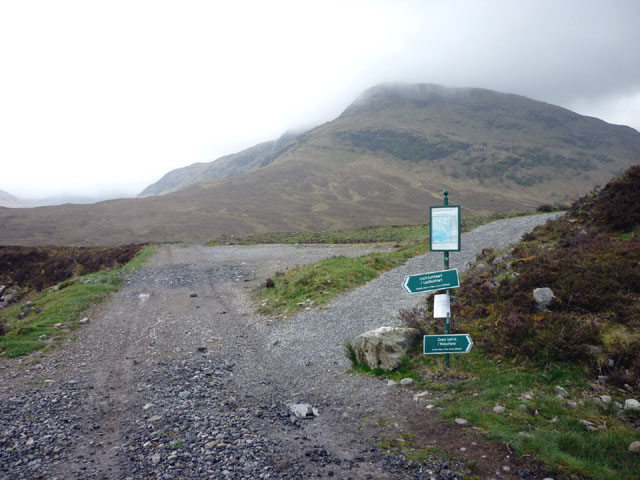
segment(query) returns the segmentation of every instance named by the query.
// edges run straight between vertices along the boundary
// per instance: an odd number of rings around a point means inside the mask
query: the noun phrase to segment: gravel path
[[[409,390],[388,387],[380,380],[344,373],[349,366],[343,352],[343,342],[368,329],[396,323],[397,310],[419,303],[423,295],[409,296],[400,289],[404,275],[442,269],[442,254],[427,254],[334,301],[325,310],[309,311],[285,321],[256,316],[250,293],[268,276],[287,267],[339,254],[358,255],[368,250],[360,246],[306,246],[206,247],[195,245],[168,245],[161,247],[148,266],[134,274],[112,300],[90,311],[88,324],[59,350],[16,360],[0,359],[0,479],[175,479],[232,479],[333,477],[346,479],[459,478],[468,471],[464,460],[450,462],[433,454],[423,462],[411,462],[402,455],[386,455],[376,447],[381,440],[407,431],[407,412],[433,428],[443,423],[416,410]],[[502,248],[547,219],[549,215],[497,221],[462,236],[463,252],[451,256],[451,267],[462,269],[484,247]],[[514,460],[498,456],[465,430],[459,436],[480,468],[493,469]],[[287,403],[310,402],[320,415],[305,421],[291,416]],[[522,478],[504,473],[495,478]]]

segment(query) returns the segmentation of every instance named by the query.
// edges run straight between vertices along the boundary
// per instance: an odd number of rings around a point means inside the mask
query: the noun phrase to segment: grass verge
[[[403,246],[412,246],[420,242],[424,242],[428,235],[428,224],[417,225],[367,226],[358,228],[323,232],[295,232],[261,233],[242,235],[225,235],[209,241],[206,245],[213,246],[234,244],[243,245],[270,244],[278,243],[283,244],[343,244],[366,243],[391,243]],[[539,214],[548,212],[545,209],[537,212],[502,214],[496,214],[489,216],[464,216],[461,220],[462,231],[466,232],[486,223],[500,219]]]
[[[397,225],[395,226],[370,226],[352,229],[324,232],[305,232],[252,234],[241,236],[222,236],[208,242],[208,246],[231,244],[243,244],[247,245],[258,244],[271,244],[275,243],[286,244],[343,244],[366,243],[394,243],[407,246],[424,240],[428,234],[428,227],[424,225]]]
[[[621,390],[604,391],[602,386],[595,386],[589,380],[588,369],[560,364],[540,368],[515,360],[489,358],[477,350],[465,355],[452,355],[452,369],[444,370],[442,357],[416,354],[406,360],[398,371],[379,374],[391,378],[396,378],[400,375],[413,378],[418,387],[440,392],[432,402],[443,409],[439,415],[453,423],[455,418],[465,418],[471,427],[479,429],[488,437],[505,443],[520,455],[532,455],[545,463],[550,470],[580,477],[607,480],[635,480],[640,469],[640,455],[626,451],[632,441],[640,440],[640,415],[631,414],[615,406],[615,402],[623,403],[628,396]],[[571,394],[568,399],[558,396],[553,389],[559,384]],[[598,399],[603,393],[612,396],[612,403],[604,404]],[[497,413],[493,410],[496,405],[504,407],[504,413]],[[590,428],[584,425],[583,420],[594,425]]]
[[[65,281],[55,287],[49,288],[38,294],[25,304],[16,304],[1,311],[9,326],[9,332],[0,338],[0,356],[15,357],[26,355],[36,350],[50,348],[54,346],[72,330],[77,328],[83,312],[92,305],[100,302],[119,289],[127,274],[140,267],[155,251],[155,247],[147,245],[125,266],[115,269],[105,270],[81,276]]]
[[[321,307],[340,294],[371,281],[382,273],[405,263],[409,258],[428,252],[428,245],[422,244],[411,247],[406,247],[390,252],[377,252],[358,257],[332,257],[313,264],[303,266],[284,272],[278,272],[274,277],[270,278],[258,292],[259,311],[264,314],[288,316],[311,307]]]

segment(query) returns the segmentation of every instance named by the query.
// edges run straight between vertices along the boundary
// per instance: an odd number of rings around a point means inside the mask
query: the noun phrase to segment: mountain
[[[12,195],[5,191],[0,190],[0,207],[15,208],[25,208],[29,206],[26,202]]]
[[[232,176],[274,163],[289,151],[301,147],[301,152],[321,142],[323,151],[331,150],[338,156],[347,151],[351,154],[391,158],[432,165],[444,170],[454,179],[476,180],[480,183],[490,180],[506,183],[507,187],[540,185],[553,181],[557,172],[567,179],[577,174],[597,178],[603,169],[599,164],[616,163],[600,181],[606,181],[623,170],[630,160],[629,155],[638,156],[638,132],[628,127],[614,126],[600,120],[579,115],[565,109],[519,96],[500,93],[482,89],[462,88],[456,89],[428,84],[410,85],[386,84],[369,89],[347,108],[339,118],[314,130],[308,135],[285,135],[276,142],[267,142],[209,163],[199,163],[170,172],[158,182],[146,188],[140,196],[166,194],[209,179]],[[556,194],[556,200],[565,201],[573,199],[574,195],[563,199]]]
[[[204,181],[219,178],[223,178],[245,173],[251,170],[268,165],[294,145],[294,139],[303,132],[288,131],[277,140],[261,143],[255,146],[234,154],[228,155],[220,158],[215,161],[206,163],[196,163],[189,166],[173,170],[166,174],[158,181],[144,189],[138,196],[139,198],[170,193]]]
[[[21,210],[0,210],[0,244],[66,244],[107,245],[147,241],[202,241],[225,234],[273,231],[327,230],[367,225],[425,223],[428,206],[442,203],[442,190],[448,189],[451,203],[462,205],[463,215],[532,210],[541,204],[566,204],[616,176],[640,159],[640,133],[628,127],[614,125],[520,96],[473,88],[452,89],[435,85],[384,85],[367,90],[349,106],[338,118],[289,139],[265,143],[209,164],[200,164],[167,174],[163,180],[145,190],[146,198],[115,200],[89,205],[69,205]],[[218,178],[201,181],[196,171],[217,171]]]

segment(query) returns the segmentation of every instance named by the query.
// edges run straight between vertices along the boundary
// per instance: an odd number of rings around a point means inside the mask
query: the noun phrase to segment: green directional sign
[[[423,352],[425,354],[443,354],[468,353],[474,344],[469,334],[446,334],[444,335],[424,335]]]
[[[457,269],[451,269],[437,272],[425,273],[407,276],[404,279],[402,286],[405,291],[412,294],[430,291],[447,289],[459,287],[459,279]]]

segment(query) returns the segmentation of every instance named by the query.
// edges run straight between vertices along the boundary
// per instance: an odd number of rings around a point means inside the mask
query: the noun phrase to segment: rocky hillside
[[[605,376],[618,387],[640,389],[640,166],[633,166],[621,177],[575,202],[566,215],[543,226],[526,235],[523,242],[505,253],[486,249],[479,258],[479,262],[464,279],[457,294],[457,301],[452,307],[463,331],[472,333],[474,340],[486,350],[497,354],[523,358],[542,363],[571,361],[584,363],[592,368],[595,375]]]
[[[479,89],[453,89],[432,85],[382,85],[368,90],[334,120],[295,137],[261,145],[210,164],[188,167],[181,172],[169,172],[162,183],[146,190],[147,194],[176,190],[169,194],[103,202],[92,205],[70,205],[23,210],[0,210],[0,243],[26,245],[52,244],[96,245],[162,241],[202,241],[228,234],[242,234],[256,232],[330,230],[372,225],[425,223],[427,206],[441,202],[442,189],[449,189],[451,202],[462,205],[464,215],[531,210],[542,204],[567,204],[622,172],[640,159],[640,133],[628,127],[611,125],[597,119],[582,116],[562,108],[518,96]],[[181,187],[200,178],[198,171],[220,177]]]

